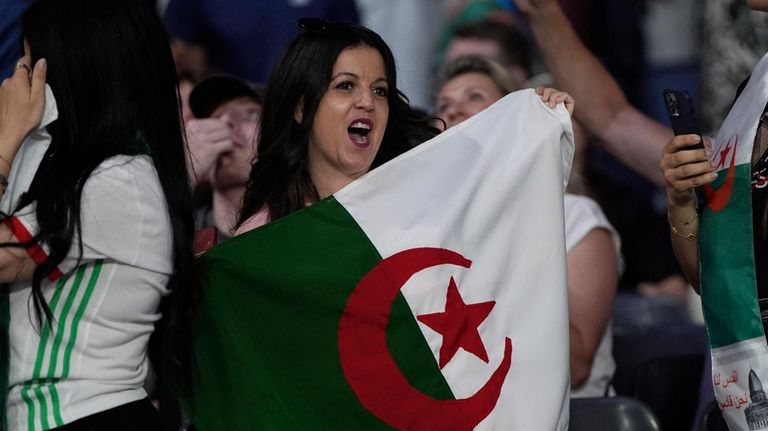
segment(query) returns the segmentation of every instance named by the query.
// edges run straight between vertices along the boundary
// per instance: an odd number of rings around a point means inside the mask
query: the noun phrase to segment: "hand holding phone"
[[[680,135],[695,134],[701,138],[701,134],[695,113],[693,101],[688,93],[684,90],[670,89],[666,89],[663,93],[666,109],[673,131],[676,136]],[[703,139],[701,139],[699,144],[688,147],[692,149],[704,148]]]

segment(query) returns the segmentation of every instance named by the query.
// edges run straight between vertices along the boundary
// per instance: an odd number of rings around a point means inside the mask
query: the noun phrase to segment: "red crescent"
[[[499,366],[481,389],[469,398],[454,400],[436,400],[415,389],[402,374],[389,353],[386,341],[386,329],[388,325],[391,306],[406,281],[414,274],[423,269],[442,264],[452,264],[469,268],[472,262],[455,252],[438,248],[415,248],[400,252],[382,261],[364,277],[350,296],[340,321],[338,339],[341,364],[347,380],[360,401],[371,413],[392,427],[403,430],[471,430],[490,414],[498,400],[502,385],[510,368],[512,348],[511,340],[506,337],[504,356]]]
[[[730,164],[725,182],[720,187],[716,189],[709,184],[704,185],[707,205],[713,212],[717,212],[723,209],[727,204],[732,194],[734,184],[735,170],[735,161],[738,142],[738,136],[735,136],[734,146]]]

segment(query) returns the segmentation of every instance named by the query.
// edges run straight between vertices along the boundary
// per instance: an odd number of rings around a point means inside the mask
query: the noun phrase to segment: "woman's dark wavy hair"
[[[113,156],[147,154],[151,157],[167,202],[172,234],[173,273],[167,283],[171,293],[161,303],[162,318],[153,334],[150,349],[156,369],[183,388],[189,383],[194,363],[191,348],[191,309],[199,290],[192,251],[193,226],[191,202],[175,70],[166,32],[155,12],[143,0],[40,0],[31,6],[22,17],[22,33],[30,48],[33,65],[39,58],[47,58],[47,81],[55,95],[59,118],[48,127],[52,140],[27,193],[21,198],[16,211],[35,202],[39,229],[32,241],[47,244],[49,257],[35,268],[32,281],[32,295],[38,324],[51,323],[53,316],[44,298],[41,285],[46,276],[61,263],[74,244],[79,244],[79,256],[83,254],[82,245],[75,237],[80,235],[82,192],[87,179],[102,162]]]
[[[267,208],[272,221],[305,207],[306,203],[318,200],[319,196],[308,172],[307,150],[311,131],[319,103],[329,87],[335,62],[343,50],[354,47],[367,46],[377,50],[383,58],[389,89],[387,99],[389,107],[389,118],[380,148],[372,164],[373,169],[434,136],[440,131],[430,125],[430,118],[411,108],[405,95],[397,89],[396,69],[393,55],[386,43],[374,32],[364,27],[321,21],[316,29],[309,28],[302,31],[292,40],[273,69],[267,84],[257,161],[252,168],[239,219],[238,225],[263,208]],[[301,123],[293,119],[298,106],[302,110]]]

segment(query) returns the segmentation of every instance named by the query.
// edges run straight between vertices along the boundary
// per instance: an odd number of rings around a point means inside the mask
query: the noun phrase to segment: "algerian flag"
[[[512,94],[471,119],[362,177],[328,199],[222,244],[202,256],[204,299],[198,310],[196,349],[200,372],[196,398],[187,401],[189,415],[200,430],[268,429],[359,430],[399,429],[420,430],[565,430],[568,422],[569,356],[563,215],[564,178],[568,177],[574,143],[569,116],[561,104],[555,111],[545,106],[531,89]]]
[[[705,186],[706,204],[701,215],[699,235],[702,304],[712,352],[713,382],[716,399],[731,430],[747,430],[768,429],[768,400],[761,386],[768,381],[768,349],[761,320],[757,297],[753,237],[751,190],[751,155],[759,119],[768,101],[768,55],[761,60],[753,72],[752,77],[728,115],[713,145],[713,160],[718,168],[718,178],[712,185]]]

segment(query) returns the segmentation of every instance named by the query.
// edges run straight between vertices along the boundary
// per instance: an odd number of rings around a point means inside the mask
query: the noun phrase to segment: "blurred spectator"
[[[462,56],[471,55],[480,55],[504,66],[512,78],[520,88],[531,76],[532,47],[531,42],[522,35],[513,25],[489,20],[484,20],[471,23],[458,29],[449,42],[446,50],[445,57],[446,62],[450,61]]]
[[[698,107],[700,81],[699,62],[701,19],[701,8],[698,0],[647,1],[646,11],[641,22],[645,57],[641,85],[641,105],[642,111],[657,121],[668,124],[666,109],[661,96],[665,88],[673,88],[686,89]]]
[[[196,231],[214,225],[219,240],[229,238],[239,212],[243,195],[257,147],[262,106],[262,88],[252,86],[232,75],[215,75],[198,83],[189,94],[189,105],[196,118],[187,121],[186,125],[192,174],[194,185],[209,184],[211,191],[210,201],[198,209],[195,214]]]
[[[32,0],[16,0],[0,2],[0,81],[11,76],[13,72],[13,68],[16,63],[23,55],[22,48],[22,39],[19,19],[22,13],[32,4]]]
[[[227,72],[254,82],[265,82],[273,65],[287,43],[295,34],[296,24],[299,18],[307,16],[325,18],[341,22],[358,23],[358,13],[354,0],[244,0],[224,2],[213,0],[170,0],[164,18],[171,38],[175,61],[180,73],[188,73],[198,79],[211,71]]]
[[[702,3],[703,14],[701,58],[702,76],[702,106],[700,118],[705,131],[716,132],[734,102],[734,91],[751,72],[753,68],[768,49],[768,15],[749,8],[745,1],[720,0],[709,0]]]
[[[441,17],[437,12],[440,8],[441,0],[356,0],[363,25],[378,33],[391,48],[395,57],[398,71],[398,85],[408,98],[411,104],[423,110],[429,110],[431,103],[429,91],[431,87],[432,63],[428,60],[432,54]]]
[[[445,21],[438,40],[438,62],[442,63],[445,50],[455,31],[478,21],[492,21],[513,26],[528,39],[531,33],[524,19],[513,0],[443,0]],[[598,0],[560,0],[560,4],[582,38],[586,38],[592,32],[590,15],[595,13],[592,4]],[[542,72],[536,53],[534,52],[533,69],[534,75]]]

